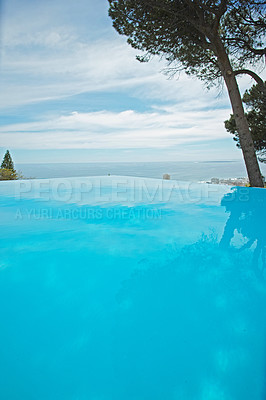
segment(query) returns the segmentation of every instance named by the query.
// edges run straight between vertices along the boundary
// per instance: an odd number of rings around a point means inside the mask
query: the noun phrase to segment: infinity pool
[[[119,177],[80,178],[0,182],[0,399],[6,400],[264,400],[266,396],[266,261],[266,191],[262,189],[239,188],[151,179]]]

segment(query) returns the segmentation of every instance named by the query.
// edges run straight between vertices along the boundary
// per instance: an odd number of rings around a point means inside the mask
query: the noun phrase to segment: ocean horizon
[[[38,179],[51,178],[82,177],[87,176],[98,176],[115,175],[132,176],[162,179],[163,174],[169,174],[171,179],[187,181],[205,181],[215,177],[220,179],[235,178],[242,178],[247,177],[245,166],[243,160],[232,160],[230,161],[197,161],[193,162],[189,161],[165,162],[105,162],[83,163],[34,163],[16,164],[16,169],[21,172],[25,178],[34,178]],[[266,176],[266,165],[260,164],[262,174]]]

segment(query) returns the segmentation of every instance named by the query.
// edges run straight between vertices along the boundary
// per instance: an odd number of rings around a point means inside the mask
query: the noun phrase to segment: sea
[[[244,162],[240,160],[233,160],[231,161],[210,161],[186,162],[182,161],[170,162],[106,162],[84,163],[66,163],[16,164],[16,169],[21,172],[25,178],[33,178],[37,179],[50,178],[84,177],[85,176],[105,176],[109,175],[142,177],[153,178],[162,178],[164,174],[169,174],[171,179],[185,181],[197,182],[202,181],[208,181],[212,178],[218,178],[222,179],[233,178],[243,178],[247,176]],[[261,164],[262,175],[266,176],[266,164]]]

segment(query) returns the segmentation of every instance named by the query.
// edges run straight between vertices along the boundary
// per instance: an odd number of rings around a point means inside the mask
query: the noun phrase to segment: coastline
[[[162,179],[164,175],[169,175],[171,180],[212,183],[212,179],[219,180],[225,180],[222,184],[236,184],[239,179],[241,185],[246,178],[246,172],[244,164],[242,160],[233,160],[231,161],[214,161],[200,162],[196,161],[158,162],[118,162],[70,163],[22,164],[16,163],[16,169],[27,179],[31,178],[40,179],[91,176],[117,176],[122,175],[126,176]],[[261,165],[262,174],[266,176],[266,165]]]

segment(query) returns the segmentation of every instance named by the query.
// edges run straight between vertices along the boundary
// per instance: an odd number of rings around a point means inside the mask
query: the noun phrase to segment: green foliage
[[[0,169],[0,181],[9,180],[17,180],[21,178],[20,174],[19,174],[15,171],[11,169],[1,168]]]
[[[238,1],[232,0],[206,0],[202,1],[182,0],[109,0],[110,5],[109,14],[113,21],[113,25],[119,34],[128,36],[128,43],[134,48],[144,51],[146,55],[137,57],[141,61],[147,61],[154,55],[159,55],[165,58],[172,66],[170,73],[183,68],[188,75],[195,75],[206,82],[210,86],[218,78],[222,76],[220,63],[217,56],[219,46],[221,42],[226,52],[230,55],[232,64],[234,68],[242,69],[245,63],[254,62],[261,58],[266,50],[261,48],[265,37],[265,6],[262,2],[255,0],[251,1],[243,0]]]
[[[8,150],[7,150],[3,159],[0,170],[0,181],[7,180],[16,180],[21,179],[24,177],[22,175],[15,170],[13,160],[12,162],[12,158]]]
[[[239,74],[248,71],[247,66],[261,60],[266,53],[265,43],[266,35],[266,26],[265,19],[266,3],[259,0],[109,0],[109,14],[113,21],[113,25],[119,34],[125,35],[129,44],[134,48],[146,52],[143,56],[136,57],[142,62],[147,61],[154,55],[158,55],[169,62],[169,71],[172,75],[183,69],[188,75],[195,75],[206,83],[207,88],[223,80],[226,84],[232,107],[235,113],[236,123],[241,139],[243,153],[250,182],[252,186],[262,187],[263,184],[248,125],[245,116],[235,77]]]
[[[266,113],[265,100],[264,93],[260,90],[258,85],[253,85],[251,89],[245,92],[243,98],[243,102],[245,103],[247,111],[246,115],[254,143],[255,149],[259,157],[259,161],[266,163]],[[234,139],[237,143],[237,147],[241,148],[238,133],[236,127],[235,117],[231,114],[229,120],[225,120],[225,127],[228,132],[234,135]]]
[[[265,2],[260,0],[248,0],[236,1],[228,1],[228,7],[230,11],[226,13],[221,21],[221,29],[223,41],[226,43],[227,47],[231,54],[236,54],[238,62],[244,64],[247,60],[252,63],[260,58],[262,54],[265,54],[265,34],[266,30],[265,9]]]
[[[1,166],[2,169],[5,169],[14,171],[14,164],[12,160],[11,156],[8,150],[7,150],[4,156]]]

